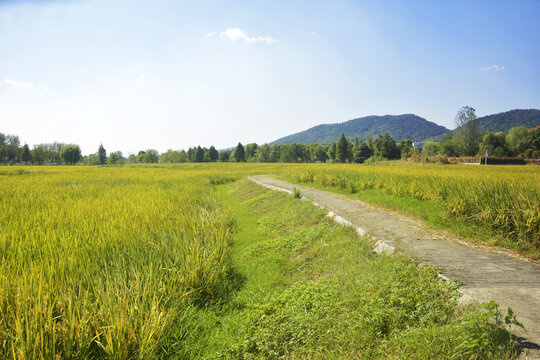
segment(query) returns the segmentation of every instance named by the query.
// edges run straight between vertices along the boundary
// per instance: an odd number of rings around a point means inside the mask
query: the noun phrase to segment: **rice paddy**
[[[91,168],[65,168],[28,168],[24,174],[9,170],[1,178],[0,237],[0,357],[17,359],[92,358],[107,356],[112,359],[145,358],[153,353],[171,318],[182,309],[182,303],[215,292],[229,267],[229,245],[232,227],[232,213],[221,204],[205,178],[195,178],[196,173],[182,174],[153,169]]]
[[[540,219],[540,171],[535,167],[516,167],[370,166],[354,166],[315,164],[219,164],[189,165],[175,166],[131,167],[2,167],[0,173],[0,358],[13,359],[105,358],[109,359],[154,358],[160,356],[161,344],[173,324],[178,323],[189,308],[220,298],[232,269],[231,245],[234,235],[234,213],[221,201],[213,186],[235,180],[247,174],[264,173],[295,177],[300,181],[344,188],[354,192],[375,187],[391,194],[412,196],[425,201],[441,202],[447,205],[449,216],[467,216],[500,229],[520,246],[539,247]]]
[[[481,226],[493,229],[502,236],[504,245],[531,254],[536,257],[540,257],[540,168],[536,166],[468,166],[414,165],[403,164],[382,166],[349,166],[337,165],[304,169],[296,169],[290,172],[289,176],[302,183],[312,183],[327,187],[335,187],[353,194],[364,190],[377,189],[394,196],[414,198],[423,202],[440,204],[445,208],[447,217],[461,218]]]

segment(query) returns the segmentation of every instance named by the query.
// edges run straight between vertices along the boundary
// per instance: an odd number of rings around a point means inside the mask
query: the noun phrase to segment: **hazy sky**
[[[0,1],[0,132],[17,134],[28,145],[56,141],[80,144],[84,154],[95,152],[101,141],[108,151],[121,150],[125,153],[151,148],[161,151],[198,145],[222,148],[235,145],[238,141],[263,143],[323,123],[334,123],[368,115],[413,113],[447,127],[452,127],[457,109],[464,105],[474,106],[479,116],[519,108],[540,108],[540,1],[339,1],[235,1],[124,0]]]

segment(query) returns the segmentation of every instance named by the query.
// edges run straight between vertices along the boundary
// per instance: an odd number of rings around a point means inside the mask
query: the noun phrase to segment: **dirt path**
[[[441,268],[445,277],[459,280],[463,285],[459,288],[463,295],[461,301],[488,301],[492,299],[498,302],[503,310],[510,306],[517,314],[518,320],[525,324],[525,330],[513,328],[515,334],[526,339],[525,345],[528,349],[524,358],[540,359],[540,264],[504,253],[467,245],[455,239],[448,238],[424,228],[418,223],[393,212],[379,208],[336,194],[279,180],[265,175],[249,177],[254,182],[280,190],[290,191],[294,188],[299,189],[304,197],[337,216],[341,222],[350,223],[358,228],[361,234],[365,232],[378,242],[377,250],[391,250],[396,249],[416,256],[421,262]]]

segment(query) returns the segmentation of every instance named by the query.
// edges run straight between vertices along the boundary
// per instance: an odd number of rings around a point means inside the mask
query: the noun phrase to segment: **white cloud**
[[[494,65],[490,65],[480,68],[480,71],[484,72],[495,71],[501,71],[505,70],[505,67],[500,65],[492,64]]]
[[[211,32],[205,35],[206,38],[210,38],[214,36],[215,34],[215,32]]]
[[[221,38],[234,42],[238,41],[242,41],[246,43],[251,43],[262,42],[268,44],[276,43],[280,40],[270,37],[264,36],[250,37],[242,30],[238,28],[230,28],[220,34]]]
[[[137,79],[137,82],[141,82],[145,80],[146,76],[146,74],[145,73],[141,73]]]
[[[21,81],[17,81],[10,79],[4,78],[4,82],[14,88],[19,89],[33,89],[46,90],[50,90],[49,87],[42,85],[37,85],[30,82]]]

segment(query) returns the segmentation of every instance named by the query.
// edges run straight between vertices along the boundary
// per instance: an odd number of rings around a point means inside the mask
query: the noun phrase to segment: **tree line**
[[[513,157],[540,158],[540,126],[530,129],[524,126],[518,126],[510,129],[508,133],[500,132],[483,132],[478,127],[475,109],[467,106],[460,109],[456,116],[456,128],[454,132],[454,136],[439,142],[431,141],[426,141],[423,147],[423,154],[429,156],[438,155],[442,155],[450,157],[459,156],[473,156],[477,155],[482,156],[487,152],[489,156],[502,157]]]
[[[213,145],[208,148],[199,146],[191,147],[187,150],[169,150],[161,154],[154,150],[141,151],[136,155],[131,155],[127,158],[123,158],[121,154],[111,162],[111,155],[100,164],[139,163],[181,163],[190,162],[194,163],[209,162],[277,162],[291,163],[314,162],[339,162],[360,163],[384,159],[400,159],[404,153],[410,153],[412,149],[412,140],[406,140],[396,143],[389,134],[381,135],[374,139],[370,137],[365,141],[357,138],[350,142],[343,134],[337,142],[325,145],[314,143],[309,145],[303,144],[271,145],[267,144],[259,145],[255,143],[244,145],[240,143],[233,149],[218,151]],[[96,161],[90,161],[89,164],[96,163]],[[97,155],[92,156],[97,160]]]
[[[327,144],[312,143],[308,145],[297,143],[282,145],[259,144],[251,143],[244,146],[240,143],[233,149],[218,151],[213,145],[208,148],[199,146],[183,150],[169,150],[161,154],[155,149],[142,150],[125,158],[121,150],[108,154],[103,145],[99,147],[97,152],[82,157],[80,147],[74,144],[53,143],[35,145],[31,151],[27,144],[21,146],[17,136],[0,134],[0,164],[15,164],[56,165],[65,164],[106,165],[152,163],[249,162],[276,163],[330,162],[335,163],[370,163],[383,160],[406,159],[414,155],[423,155],[427,156],[442,155],[451,157],[458,156],[483,155],[487,148],[489,156],[509,156],[540,157],[540,126],[533,129],[518,127],[511,129],[508,134],[490,132],[477,137],[468,145],[470,149],[466,151],[466,146],[462,145],[458,136],[439,142],[427,141],[423,147],[414,147],[411,140],[407,139],[397,142],[387,133],[374,138],[369,135],[365,141],[356,137],[351,141],[342,134],[338,141]]]
[[[62,164],[109,165],[146,163],[229,162],[303,163],[301,162],[368,163],[384,160],[403,159],[418,155],[431,156],[439,155],[447,157],[485,155],[486,149],[489,155],[498,157],[515,156],[540,158],[540,126],[531,129],[521,126],[510,129],[508,134],[501,132],[494,132],[481,133],[476,122],[475,110],[470,107],[462,107],[456,115],[456,129],[453,136],[440,142],[427,141],[422,147],[408,139],[397,142],[387,133],[374,137],[347,139],[342,132],[338,141],[327,144],[305,144],[297,143],[282,145],[259,144],[251,143],[244,146],[240,143],[233,149],[217,151],[214,146],[206,147],[191,147],[187,150],[169,150],[161,154],[155,149],[142,150],[125,158],[121,150],[108,154],[102,143],[96,153],[82,156],[79,145],[54,142],[35,145],[31,150],[27,144],[22,145],[18,136],[0,134],[0,164],[33,164],[38,165],[49,164],[53,165]]]
[[[199,146],[192,147],[187,150],[169,150],[161,154],[155,149],[142,150],[135,154],[125,157],[120,150],[108,154],[102,143],[97,152],[86,156],[82,156],[80,146],[73,144],[55,143],[35,145],[31,151],[27,144],[21,147],[19,137],[12,135],[5,135],[0,133],[0,163],[7,164],[34,164],[39,165],[48,164],[52,165],[67,164],[106,165],[146,163],[225,162],[284,162],[288,163],[309,162],[323,162],[360,163],[383,159],[397,159],[409,155],[413,149],[411,140],[406,140],[396,143],[388,133],[375,138],[369,137],[365,141],[356,137],[352,142],[342,134],[339,140],[330,144],[299,144],[275,145],[250,143],[244,146],[240,143],[233,149],[218,151],[213,145],[208,148]]]
[[[6,135],[0,132],[0,164],[33,164],[37,165],[50,164],[75,164],[80,162],[82,158],[80,147],[74,144],[67,144],[55,142],[35,145],[32,150],[27,144],[20,146],[20,140],[18,136],[12,135]]]
[[[428,156],[441,155],[450,157],[461,156],[483,156],[487,152],[489,156],[500,157],[511,157],[540,158],[540,126],[530,129],[523,126],[520,126],[510,129],[508,134],[501,132],[488,132],[480,135],[470,142],[470,146],[465,152],[458,138],[454,137],[439,142],[431,141],[425,142],[422,153]]]
[[[169,150],[161,154],[155,149],[142,150],[135,154],[125,157],[120,150],[108,154],[102,143],[96,153],[82,156],[79,145],[55,142],[35,145],[31,150],[27,144],[21,146],[19,137],[14,135],[5,135],[0,132],[0,164],[16,164],[55,165],[66,164],[105,165],[149,163],[220,162],[349,162],[362,163],[372,157],[392,159],[397,159],[401,157],[403,152],[409,152],[412,148],[412,143],[409,139],[396,144],[389,134],[381,135],[373,140],[370,136],[365,142],[355,137],[354,141],[347,140],[343,134],[337,142],[323,145],[315,143],[309,145],[303,144],[275,145],[250,143],[244,146],[240,142],[234,149],[218,151],[213,145],[208,148],[199,146],[192,147],[187,150]]]

